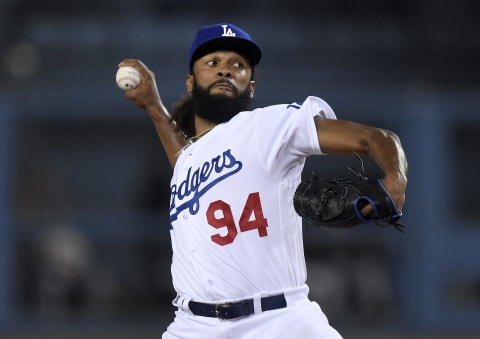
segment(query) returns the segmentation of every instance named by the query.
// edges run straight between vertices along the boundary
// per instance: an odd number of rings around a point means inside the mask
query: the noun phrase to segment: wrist
[[[161,102],[157,102],[146,106],[145,109],[151,118],[152,120],[159,121],[170,121],[171,117],[167,110],[166,109]]]

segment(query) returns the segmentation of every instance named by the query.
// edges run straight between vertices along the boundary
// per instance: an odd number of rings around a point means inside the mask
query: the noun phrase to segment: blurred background
[[[403,221],[407,226],[405,234],[371,225],[336,232],[305,226],[305,247],[312,298],[318,301],[333,324],[347,338],[480,338],[480,198],[478,181],[480,137],[480,2],[472,0],[416,0],[392,1],[370,0],[245,0],[236,4],[217,0],[66,0],[0,0],[0,338],[158,338],[173,318],[168,210],[170,167],[148,116],[126,99],[114,82],[118,63],[125,58],[139,58],[156,73],[159,91],[168,108],[183,95],[189,46],[199,26],[228,21],[245,28],[263,48],[264,56],[257,70],[255,106],[302,101],[308,94],[323,97],[341,118],[388,128],[401,136],[410,164],[409,186]],[[339,176],[350,175],[346,167],[359,165],[353,157],[325,157],[308,161],[303,175]],[[366,160],[367,174],[382,174]]]

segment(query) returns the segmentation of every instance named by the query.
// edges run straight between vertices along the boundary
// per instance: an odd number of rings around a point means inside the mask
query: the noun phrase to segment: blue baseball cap
[[[198,32],[191,46],[188,60],[190,69],[196,60],[209,53],[219,50],[229,50],[234,51],[242,55],[248,59],[252,67],[258,64],[262,56],[262,52],[260,48],[252,39],[249,34],[233,24],[227,23],[221,23],[208,26],[202,27]]]

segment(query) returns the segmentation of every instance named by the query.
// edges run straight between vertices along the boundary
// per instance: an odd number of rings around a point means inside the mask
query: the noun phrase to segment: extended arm
[[[128,66],[134,67],[141,75],[142,80],[139,86],[136,88],[125,92],[126,97],[131,100],[139,107],[146,110],[153,122],[157,133],[172,167],[175,165],[178,152],[186,145],[186,141],[182,133],[176,132],[174,127],[170,121],[170,115],[161,100],[157,87],[154,73],[145,66],[140,60],[132,59],[127,59],[118,64],[119,67]]]
[[[405,201],[405,193],[407,182],[408,165],[405,154],[400,141],[397,135],[390,131],[349,121],[339,120],[332,120],[316,118],[315,120],[320,146],[323,152],[327,154],[352,154],[352,152],[371,157],[386,175],[382,180],[384,185],[389,192],[399,211],[401,211]]]

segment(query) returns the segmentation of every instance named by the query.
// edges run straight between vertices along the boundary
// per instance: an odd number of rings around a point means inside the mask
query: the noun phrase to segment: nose
[[[232,73],[227,66],[223,66],[222,68],[218,70],[217,75],[218,77],[225,78],[230,78],[232,77]]]

